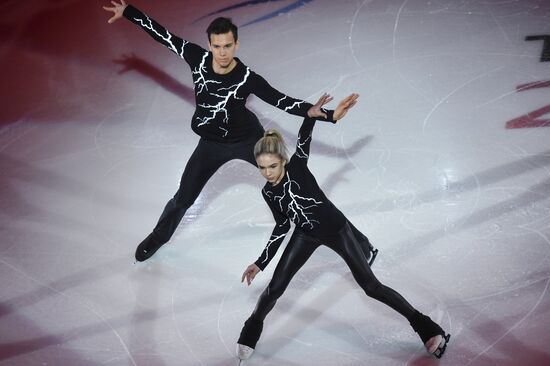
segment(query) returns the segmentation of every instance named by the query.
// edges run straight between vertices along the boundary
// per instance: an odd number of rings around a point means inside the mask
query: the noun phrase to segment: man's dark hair
[[[231,19],[223,17],[218,17],[211,22],[207,29],[207,33],[209,42],[210,42],[210,34],[224,34],[230,32],[232,32],[236,43],[238,39],[238,27],[233,24]]]

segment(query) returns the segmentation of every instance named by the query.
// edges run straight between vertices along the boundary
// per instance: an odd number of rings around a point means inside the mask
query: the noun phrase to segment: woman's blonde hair
[[[286,145],[282,136],[278,131],[274,129],[270,129],[265,132],[263,137],[255,144],[254,150],[254,154],[255,158],[263,154],[269,154],[278,155],[283,161],[288,162],[288,150]]]

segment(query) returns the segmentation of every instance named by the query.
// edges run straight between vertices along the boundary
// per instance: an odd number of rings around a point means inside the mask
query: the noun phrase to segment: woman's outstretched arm
[[[325,93],[319,99],[308,111],[308,117],[305,118],[299,131],[295,155],[299,158],[307,162],[309,156],[310,146],[313,128],[315,124],[315,120],[322,117],[326,114],[326,110],[322,107],[334,99],[330,95]],[[354,93],[343,99],[338,105],[333,114],[336,121],[337,120],[343,118],[347,113],[355,104],[359,95]]]

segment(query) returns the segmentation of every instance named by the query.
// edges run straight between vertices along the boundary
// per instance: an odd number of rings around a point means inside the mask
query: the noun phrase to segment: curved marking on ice
[[[4,259],[0,258],[0,263],[4,264],[14,271],[20,274],[32,282],[42,287],[46,288],[59,295],[75,302],[87,309],[96,316],[111,329],[114,334],[119,341],[122,347],[125,351],[132,364],[135,366],[138,366],[131,354],[126,344],[116,329],[110,324],[108,320],[91,307],[80,300],[76,298],[54,288],[34,278],[29,275],[24,271],[5,261]]]
[[[370,2],[370,0],[364,0],[362,4],[358,7],[353,16],[352,19],[348,36],[348,41],[350,50],[353,58],[355,62],[359,67],[363,67],[363,66],[359,61],[356,56],[354,51],[352,37],[353,33],[353,29],[358,15],[364,5],[368,2]]]
[[[188,349],[191,354],[200,364],[204,366],[204,364],[197,356],[193,350],[193,349],[189,344],[180,330],[180,329],[176,321],[175,315],[174,294],[176,292],[172,292],[172,302],[171,307],[172,313],[172,317],[178,336],[184,344],[184,346]]]
[[[460,85],[439,101],[430,111],[424,120],[422,128],[422,132],[425,133],[426,126],[428,121],[434,112],[438,109],[440,105],[444,103],[460,90],[470,84],[484,77],[493,72],[499,71],[505,67],[503,66],[497,68],[484,73],[477,76],[467,81]]]
[[[467,363],[466,366],[470,365],[473,362],[478,358],[489,351],[492,348],[516,328],[520,325],[531,315],[541,302],[545,295],[548,289],[550,282],[550,276],[546,280],[546,285],[539,298],[535,304],[525,316],[523,317],[511,327],[501,336],[494,342],[487,347]]]

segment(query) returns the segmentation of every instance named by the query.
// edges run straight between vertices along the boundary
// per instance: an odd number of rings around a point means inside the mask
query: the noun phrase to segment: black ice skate
[[[135,253],[135,257],[136,261],[141,262],[147,260],[165,243],[161,243],[155,238],[153,233],[151,233],[139,244],[137,248]]]
[[[368,260],[369,266],[373,267],[372,266],[372,265],[374,262],[378,253],[378,249],[375,249],[371,244],[370,248],[370,252],[369,250],[370,257],[368,257]]]
[[[362,241],[361,244],[364,253],[367,259],[368,264],[372,267],[372,265],[374,262],[378,253],[378,249],[375,249],[374,247],[366,237],[364,238],[367,240]]]
[[[434,322],[427,316],[419,312],[417,312],[410,323],[414,330],[418,333],[424,344],[428,352],[435,356],[437,358],[441,358],[445,351],[450,338],[450,334],[446,334],[439,325]]]
[[[260,337],[261,333],[263,329],[263,322],[256,320],[251,317],[246,320],[240,335],[237,346],[237,357],[242,360],[248,359],[252,354]]]
[[[375,249],[373,245],[372,245],[367,237],[355,227],[352,223],[348,221],[349,226],[355,238],[360,244],[363,251],[367,259],[369,266],[372,266],[378,253],[378,249]]]

